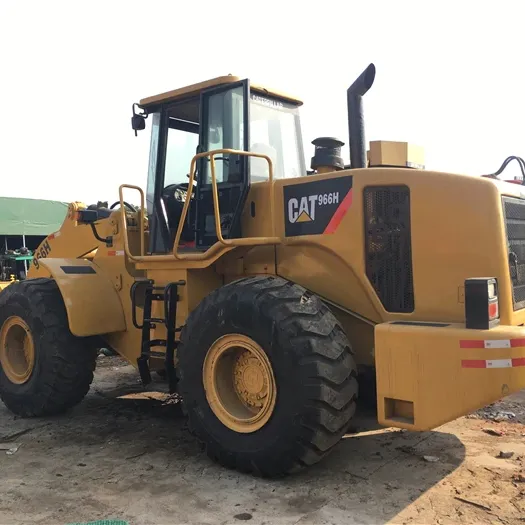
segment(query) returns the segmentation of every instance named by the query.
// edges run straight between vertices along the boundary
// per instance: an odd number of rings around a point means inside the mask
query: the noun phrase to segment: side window
[[[300,138],[300,130],[299,115],[297,107],[287,103],[260,96],[252,93],[250,103],[250,151],[256,153],[267,155],[272,161],[275,179],[298,177],[306,173]],[[269,179],[268,164],[265,159],[257,158],[250,159],[251,167],[251,182],[263,181]]]
[[[244,150],[243,105],[244,100],[243,85],[236,88],[211,95],[208,100],[208,125],[205,131],[203,148],[205,152],[220,149],[229,149]],[[215,160],[217,183],[230,182],[230,171],[233,175],[235,170],[230,165],[230,159],[222,155],[216,155]],[[211,184],[211,171],[207,160],[204,166],[206,184]]]
[[[197,151],[199,137],[197,132],[184,131],[170,127],[168,131],[164,183],[164,187],[173,184],[187,183],[189,180],[188,176],[190,171],[191,161]]]

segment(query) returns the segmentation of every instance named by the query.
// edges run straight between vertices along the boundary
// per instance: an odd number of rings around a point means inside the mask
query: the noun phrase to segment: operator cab
[[[145,128],[145,118],[151,118],[151,142],[146,197],[150,228],[150,240],[149,253],[167,253],[171,251],[186,199],[190,198],[190,205],[184,222],[179,249],[205,250],[217,241],[215,224],[210,164],[210,156],[197,159],[195,184],[192,188],[188,187],[192,159],[198,153],[221,149],[231,149],[264,154],[271,157],[275,178],[299,177],[306,174],[298,109],[302,102],[292,97],[254,85],[230,75],[218,78],[144,99],[138,105],[140,113],[133,112],[132,125],[135,131]],[[270,176],[266,159],[231,154],[215,155],[215,169],[218,189],[222,234],[225,239],[242,237],[241,216],[251,184],[265,184]]]

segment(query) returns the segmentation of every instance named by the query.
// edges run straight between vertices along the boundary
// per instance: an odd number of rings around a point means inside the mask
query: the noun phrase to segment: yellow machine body
[[[113,283],[109,276],[101,267],[86,259],[53,258],[42,259],[39,264],[47,274],[56,281],[63,297],[68,317],[70,329],[73,334],[80,337],[85,337],[105,333],[121,332],[127,329],[121,302]],[[97,300],[93,301],[94,296]]]
[[[120,208],[95,223],[99,237],[111,236],[110,245],[95,239],[89,225],[78,221],[77,212],[86,208],[74,202],[61,229],[43,242],[27,277],[51,276],[56,280],[66,305],[71,330],[76,336],[98,335],[135,366],[141,351],[141,331],[133,326],[131,290],[137,279],[151,279],[160,287],[175,281],[186,282],[179,290],[176,326],[182,326],[199,303],[214,290],[241,277],[266,274],[280,276],[318,295],[336,315],[355,351],[357,365],[375,370],[378,419],[382,425],[418,430],[431,429],[525,387],[525,308],[515,309],[509,263],[509,252],[502,197],[507,196],[525,204],[525,192],[518,186],[480,177],[415,169],[423,164],[422,152],[403,143],[370,143],[369,168],[320,170],[307,176],[273,178],[271,157],[244,150],[220,149],[196,154],[187,168],[191,188],[199,160],[206,157],[214,179],[220,154],[256,157],[270,165],[268,179],[251,182],[241,216],[242,238],[221,238],[221,226],[216,226],[217,240],[204,250],[187,250],[181,241],[182,226],[173,232],[174,244],[165,253],[150,253],[151,217],[145,213],[145,195],[138,187],[120,186]],[[465,279],[491,276],[497,279],[500,325],[485,331],[465,328]],[[397,278],[410,280],[410,286],[396,288],[411,293],[411,301],[397,297],[403,308],[387,308],[371,273],[374,259],[389,253],[394,265],[403,249],[409,269]],[[177,113],[194,119],[199,105],[190,97],[212,87],[237,82],[237,77],[224,77],[141,101],[145,107],[181,100]],[[382,231],[370,234],[375,227],[374,209],[382,206],[392,187],[397,193]],[[124,211],[124,191],[142,199],[140,212]],[[217,182],[212,180],[214,215],[219,218],[220,195]],[[272,94],[286,102],[300,104],[295,98],[252,86],[254,92]],[[166,338],[166,328],[159,323],[151,337]],[[163,358],[152,357],[151,369],[162,368]],[[408,213],[402,225],[396,214],[402,208]],[[154,306],[153,316],[162,317],[161,304]],[[186,199],[181,225],[191,206]]]
[[[14,281],[0,281],[0,291],[1,291],[11,284],[12,282],[16,282]]]

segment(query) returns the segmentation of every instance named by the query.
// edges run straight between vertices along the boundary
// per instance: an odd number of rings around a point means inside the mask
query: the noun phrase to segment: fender
[[[40,265],[45,267],[56,282],[62,295],[67,312],[70,330],[76,336],[83,337],[125,331],[126,323],[122,305],[118,295],[112,283],[99,267],[85,259],[55,258],[39,259]]]

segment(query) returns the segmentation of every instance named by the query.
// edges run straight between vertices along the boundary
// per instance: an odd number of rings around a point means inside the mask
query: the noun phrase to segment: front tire
[[[92,339],[75,337],[70,331],[65,307],[59,288],[53,279],[39,278],[13,283],[0,294],[0,398],[13,413],[23,417],[48,416],[64,412],[79,403],[89,391],[96,363],[97,349]]]
[[[345,433],[355,410],[358,389],[356,367],[348,339],[335,317],[318,297],[309,293],[302,287],[277,277],[259,276],[238,281],[211,292],[191,314],[182,332],[178,353],[179,388],[190,429],[203,444],[209,457],[227,467],[264,476],[278,477],[316,463],[329,453]]]

